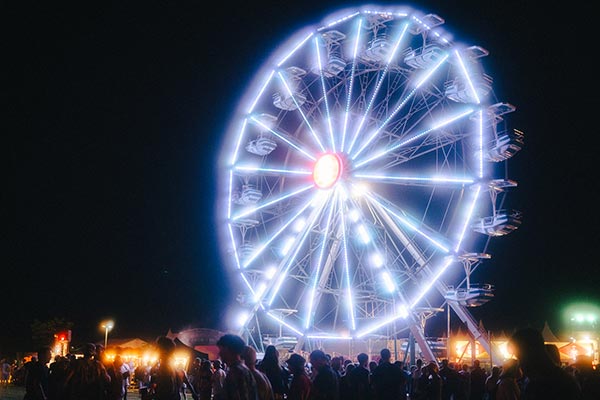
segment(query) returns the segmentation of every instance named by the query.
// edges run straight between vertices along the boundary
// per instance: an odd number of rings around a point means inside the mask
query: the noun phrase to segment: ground
[[[24,387],[20,386],[9,385],[8,387],[0,386],[0,400],[22,400],[24,396],[25,392]],[[129,391],[127,397],[128,400],[139,400],[141,399],[136,389],[133,391]],[[190,398],[192,396],[187,396]]]

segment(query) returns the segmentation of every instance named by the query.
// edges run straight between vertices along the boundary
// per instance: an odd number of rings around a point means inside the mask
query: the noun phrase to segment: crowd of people
[[[26,400],[126,400],[128,380],[133,377],[143,400],[182,400],[191,398],[195,400],[407,400],[577,400],[600,399],[600,371],[593,366],[591,359],[584,357],[573,365],[563,366],[551,347],[545,345],[541,333],[533,329],[521,329],[513,335],[509,343],[514,356],[501,365],[485,370],[477,359],[471,364],[417,360],[414,365],[409,366],[398,360],[393,361],[389,349],[383,347],[374,361],[365,353],[357,354],[354,359],[330,355],[318,349],[306,354],[287,354],[282,358],[275,346],[267,346],[263,358],[258,361],[256,350],[236,334],[225,334],[218,340],[219,356],[218,360],[195,359],[188,369],[177,367],[172,361],[175,344],[171,339],[160,337],[156,343],[160,358],[152,368],[132,370],[123,366],[123,361],[117,356],[110,362],[103,361],[102,346],[86,345],[83,357],[74,359],[59,358],[50,364],[50,348],[39,349],[37,360],[28,363],[25,376]]]

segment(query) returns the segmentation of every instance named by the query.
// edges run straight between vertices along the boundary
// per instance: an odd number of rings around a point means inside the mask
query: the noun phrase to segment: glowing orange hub
[[[318,158],[314,166],[313,175],[313,179],[316,186],[322,189],[326,189],[331,187],[336,183],[340,176],[342,171],[342,163],[340,158],[336,154],[327,153]]]

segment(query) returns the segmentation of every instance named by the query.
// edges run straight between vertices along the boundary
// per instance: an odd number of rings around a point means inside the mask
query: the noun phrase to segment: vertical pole
[[[396,321],[394,318],[393,324],[393,328],[394,348],[394,360],[398,360],[398,356],[396,338],[397,340],[396,329]],[[395,297],[393,297],[393,312],[396,313],[395,301]]]
[[[450,305],[448,301],[447,303],[447,333],[446,352],[446,356],[449,361],[450,359]]]
[[[394,331],[393,335],[394,345],[393,344],[394,350],[394,360],[398,360],[397,342],[395,322],[394,320]]]
[[[105,335],[104,346],[105,350],[107,348],[107,344],[108,330],[108,326],[105,326]]]
[[[493,366],[493,358],[492,354],[493,348],[492,334],[490,330],[488,330],[488,337],[490,345],[489,344],[490,351],[490,355],[489,353],[490,359],[490,371]]]
[[[413,334],[411,332],[409,335],[410,357],[411,366],[412,365],[416,365],[416,358],[415,343],[415,339]]]

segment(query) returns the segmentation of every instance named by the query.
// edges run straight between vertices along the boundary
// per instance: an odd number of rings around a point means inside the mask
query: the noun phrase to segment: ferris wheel
[[[495,98],[492,77],[486,73],[482,61],[489,53],[482,47],[454,42],[441,27],[445,21],[435,14],[425,14],[408,7],[367,7],[343,10],[326,17],[323,22],[299,31],[273,52],[248,89],[232,121],[222,150],[219,211],[227,266],[234,274],[237,289],[238,329],[260,344],[262,335],[277,326],[280,335],[295,336],[298,348],[312,339],[360,340],[390,329],[409,329],[422,351],[434,359],[423,332],[423,320],[435,315],[441,306],[448,303],[478,341],[490,346],[468,309],[493,298],[493,285],[471,283],[470,274],[491,255],[485,252],[491,238],[507,234],[520,227],[520,212],[503,208],[505,195],[518,184],[505,176],[505,163],[523,147],[523,133],[507,128],[506,116],[516,108]]]

